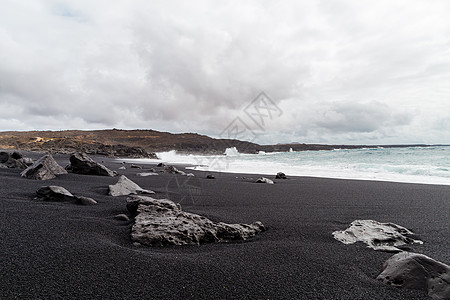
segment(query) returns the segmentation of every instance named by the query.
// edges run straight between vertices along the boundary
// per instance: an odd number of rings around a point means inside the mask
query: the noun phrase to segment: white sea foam
[[[162,161],[173,164],[184,164],[191,165],[191,169],[206,171],[220,171],[232,173],[239,173],[273,175],[280,171],[291,176],[306,176],[351,179],[437,184],[450,185],[450,147],[410,147],[406,148],[380,148],[350,149],[326,151],[310,151],[246,154],[241,154],[234,148],[226,149],[226,155],[214,155],[208,156],[180,154],[175,151],[156,153],[161,160],[138,160],[142,163]]]

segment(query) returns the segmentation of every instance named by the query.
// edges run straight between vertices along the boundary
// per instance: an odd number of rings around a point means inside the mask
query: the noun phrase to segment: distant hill
[[[226,148],[236,147],[240,153],[256,153],[260,151],[271,152],[282,152],[289,151],[292,147],[292,151],[347,149],[352,149],[377,146],[357,145],[333,145],[292,143],[290,144],[260,145],[250,142],[231,139],[217,139],[194,133],[188,133],[176,134],[151,130],[131,130],[109,129],[88,131],[76,130],[54,131],[14,131],[0,132],[0,149],[13,149],[31,151],[42,151],[54,153],[70,153],[76,151],[83,151],[89,153],[116,156],[153,157],[152,152],[158,152],[174,150],[187,153],[218,154],[223,154]],[[412,145],[383,145],[386,147],[403,147]],[[427,146],[425,145],[413,145],[414,146]]]
[[[107,145],[108,146],[120,145],[130,147],[140,147],[149,152],[157,152],[175,150],[191,153],[209,153],[214,154],[218,153],[222,154],[229,147],[236,147],[240,152],[253,153],[257,152],[260,146],[256,144],[244,141],[224,139],[215,139],[207,136],[194,133],[173,134],[166,132],[161,132],[153,130],[128,130],[112,129],[110,130],[102,130],[86,131],[76,130],[54,131],[16,131],[0,132],[0,148],[7,149],[13,149],[33,151],[65,152],[82,151]]]

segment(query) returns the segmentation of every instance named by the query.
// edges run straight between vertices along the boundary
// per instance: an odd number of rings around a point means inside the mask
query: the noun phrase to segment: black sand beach
[[[345,245],[333,239],[332,232],[345,229],[355,219],[370,219],[382,222],[392,222],[412,230],[425,244],[411,246],[411,250],[448,264],[450,260],[448,248],[450,199],[450,186],[429,185],[297,177],[286,180],[277,180],[275,185],[256,184],[257,175],[215,173],[216,179],[206,179],[203,172],[193,172],[197,177],[190,177],[190,189],[181,187],[188,177],[166,174],[139,178],[136,174],[152,167],[143,165],[145,170],[134,169],[118,170],[143,188],[157,191],[155,198],[170,198],[181,203],[183,210],[204,215],[212,220],[230,223],[250,223],[259,220],[269,229],[246,242],[153,248],[134,246],[130,239],[131,223],[114,219],[115,214],[126,213],[125,198],[107,196],[107,185],[116,183],[118,178],[69,174],[47,181],[37,181],[21,178],[19,169],[0,169],[0,299],[428,299],[427,292],[394,288],[378,282],[375,278],[380,272],[383,264],[393,254],[373,251],[361,243]],[[41,202],[33,200],[36,190],[43,185],[61,185],[76,195],[82,195],[96,199],[99,203],[94,206],[82,206],[70,203]],[[95,157],[114,171],[121,165],[117,160]],[[63,166],[69,163],[68,156],[61,155],[54,158]]]

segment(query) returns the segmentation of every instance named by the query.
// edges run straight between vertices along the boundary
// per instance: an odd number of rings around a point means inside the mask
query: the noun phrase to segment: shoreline
[[[155,164],[141,165],[142,169],[117,170],[122,165],[117,159],[93,156],[93,159],[126,176],[144,188],[155,190],[154,198],[168,198],[181,204],[183,210],[199,214],[216,221],[232,223],[249,223],[260,220],[269,230],[247,241],[222,244],[204,244],[200,246],[135,247],[130,240],[131,223],[116,220],[113,216],[126,212],[124,196],[112,197],[107,195],[107,186],[117,182],[118,177],[87,176],[70,173],[47,181],[35,181],[21,178],[19,169],[0,169],[1,233],[0,255],[7,259],[1,260],[0,299],[29,299],[42,298],[85,299],[103,298],[114,299],[181,299],[268,299],[428,299],[424,291],[392,288],[376,280],[383,264],[393,254],[374,251],[361,244],[345,245],[333,239],[332,232],[345,229],[355,219],[371,219],[382,222],[392,222],[410,229],[423,241],[424,245],[410,245],[411,251],[424,254],[448,264],[450,257],[447,238],[450,234],[448,219],[450,187],[446,186],[305,177],[292,177],[272,185],[253,183],[258,176],[249,174],[236,178],[236,174],[217,172],[215,180],[207,179],[205,172],[193,170],[195,177],[190,177],[161,173],[157,176],[141,177],[135,174],[156,168]],[[36,190],[43,185],[57,185],[65,187],[74,194],[93,198],[99,202],[94,206],[81,206],[70,203],[41,202],[33,200]],[[68,155],[54,155],[55,159],[64,167],[68,162]],[[190,186],[199,193],[189,193],[183,184],[189,178]]]
[[[442,178],[441,181],[429,182],[415,178],[409,180],[405,179],[397,178],[365,178],[356,176],[342,176],[310,175],[293,175],[286,173],[289,178],[294,177],[299,177],[322,178],[329,179],[352,180],[370,181],[377,182],[390,182],[394,183],[415,184],[433,185],[440,186],[450,186],[450,181]],[[177,166],[181,166],[190,172],[191,171],[197,171],[207,173],[224,173],[238,175],[242,175],[265,176],[263,177],[271,176],[275,176],[277,172],[245,172],[225,170],[224,171],[212,170],[207,170],[199,168],[195,169],[200,165],[196,165],[188,163],[180,163],[176,162],[172,163],[161,159],[157,160],[151,159],[146,160],[146,159],[118,158],[115,158],[116,160],[139,164],[150,165],[156,164],[159,162],[163,162],[172,165]],[[283,170],[278,170],[281,172],[286,172]]]

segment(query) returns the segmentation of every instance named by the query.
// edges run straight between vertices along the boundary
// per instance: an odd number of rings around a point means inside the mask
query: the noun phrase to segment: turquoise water
[[[435,146],[433,147],[379,148],[371,148],[344,150],[285,152],[252,154],[240,154],[234,149],[227,149],[226,155],[209,156],[189,155],[180,155],[173,151],[157,154],[164,161],[170,163],[192,164],[192,169],[208,171],[220,171],[234,173],[249,173],[273,175],[281,171],[287,175],[370,180],[436,184],[450,185],[450,146]]]

